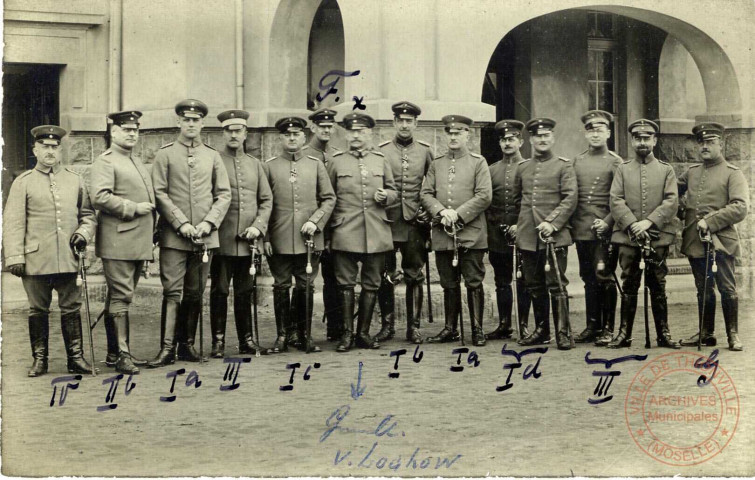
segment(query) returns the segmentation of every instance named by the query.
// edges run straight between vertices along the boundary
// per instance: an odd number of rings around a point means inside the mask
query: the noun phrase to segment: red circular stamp
[[[740,411],[740,400],[733,380],[719,364],[715,352],[709,358],[707,354],[690,352],[673,352],[657,357],[643,367],[633,378],[625,400],[625,418],[630,434],[637,445],[650,457],[662,463],[675,466],[691,466],[705,462],[722,452],[733,438],[738,423]]]

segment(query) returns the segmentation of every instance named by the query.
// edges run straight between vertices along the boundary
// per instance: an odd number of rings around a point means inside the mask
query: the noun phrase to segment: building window
[[[611,14],[599,12],[589,12],[588,17],[588,104],[589,110],[598,109],[612,113],[615,117],[618,115],[615,91],[616,79],[615,75],[616,65],[615,17]],[[617,122],[613,123],[613,133],[609,141],[609,148],[613,150],[616,144]]]
[[[589,12],[589,32],[588,36],[591,38],[605,38],[614,39],[614,18],[612,14],[599,12]]]

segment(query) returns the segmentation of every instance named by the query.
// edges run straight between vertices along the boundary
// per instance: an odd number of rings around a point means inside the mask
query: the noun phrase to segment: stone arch
[[[674,131],[688,133],[691,129],[697,116],[704,115],[707,111],[705,93],[702,78],[696,64],[687,50],[675,37],[669,35],[663,45],[659,62],[659,118],[663,124],[663,131],[667,133]]]

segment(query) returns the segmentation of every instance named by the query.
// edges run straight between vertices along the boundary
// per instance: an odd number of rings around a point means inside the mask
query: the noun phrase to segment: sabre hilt
[[[255,241],[250,241],[249,246],[251,254],[251,262],[250,266],[249,273],[252,277],[256,276],[257,271],[256,266],[256,258],[258,254],[258,248]]]
[[[538,236],[540,240],[545,244],[546,250],[546,262],[544,268],[544,272],[551,272],[551,266],[548,260],[550,255],[550,248],[552,248],[555,241],[552,236],[543,236],[542,232],[538,231]]]
[[[716,273],[718,269],[716,262],[715,248],[711,232],[708,230],[704,232],[700,230],[698,230],[699,237],[704,246],[707,246],[707,255],[710,255],[712,257],[712,261],[711,272]]]
[[[313,268],[311,262],[311,254],[314,247],[314,241],[312,235],[303,234],[304,240],[305,245],[307,250],[307,255],[306,274],[310,276],[313,272]]]
[[[444,225],[443,226],[445,233],[453,238],[454,250],[454,254],[452,262],[452,267],[457,267],[459,264],[459,257],[458,252],[459,248],[458,237],[458,233],[463,227],[456,223],[454,223],[450,226]]]
[[[76,279],[76,285],[81,286],[83,282],[83,276],[86,269],[86,261],[87,253],[86,248],[82,249],[75,248],[75,253],[78,258],[79,266],[79,275]]]
[[[208,263],[209,261],[209,257],[207,249],[207,246],[204,241],[200,238],[195,237],[191,237],[191,239],[192,243],[196,246],[200,246],[202,250],[202,262],[204,263]]]

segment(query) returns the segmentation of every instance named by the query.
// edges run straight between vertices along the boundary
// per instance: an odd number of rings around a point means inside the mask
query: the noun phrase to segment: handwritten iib
[[[322,76],[319,82],[319,86],[320,92],[316,96],[317,101],[321,103],[331,94],[337,94],[338,90],[336,86],[342,77],[350,77],[358,75],[361,71],[357,70],[350,72],[339,70],[332,70]],[[365,110],[366,106],[362,104],[364,97],[353,96],[352,99],[355,103],[352,110]],[[335,101],[340,102],[340,97],[336,96]],[[332,80],[327,81],[329,78]],[[323,96],[322,92],[325,92]]]
[[[613,382],[614,377],[620,376],[622,372],[618,370],[612,370],[608,371],[602,370],[594,370],[592,375],[598,377],[598,383],[593,392],[593,395],[598,398],[588,398],[588,403],[592,405],[598,405],[610,401],[614,395],[608,395],[608,391]],[[647,355],[630,355],[619,357],[612,359],[591,359],[589,350],[585,356],[585,361],[588,365],[602,363],[606,369],[610,369],[615,364],[631,361],[643,361],[647,359]]]
[[[435,469],[450,468],[463,456],[459,454],[450,457],[432,456],[423,457],[419,454],[421,448],[417,447],[404,463],[402,455],[390,459],[376,452],[379,446],[379,441],[374,441],[368,451],[363,454],[354,452],[350,450],[343,451],[337,450],[334,457],[334,465],[363,468],[367,469],[374,468],[379,470],[386,468],[396,471],[402,468],[406,470],[426,469],[431,467]],[[329,439],[335,433],[371,437],[383,440],[406,437],[406,433],[398,427],[399,423],[395,416],[390,414],[383,417],[376,427],[362,428],[347,427],[343,424],[351,409],[350,405],[342,405],[334,410],[325,421],[326,430],[320,436],[319,442],[322,443]]]

